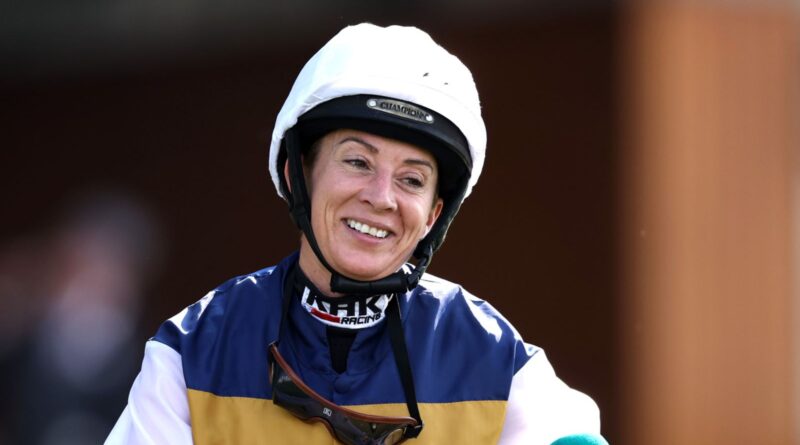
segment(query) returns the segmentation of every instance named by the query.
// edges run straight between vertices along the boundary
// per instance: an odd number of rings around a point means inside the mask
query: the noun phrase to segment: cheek
[[[329,176],[315,169],[308,178],[307,183],[307,187],[312,204],[324,205],[329,199],[331,188],[329,185],[330,181]]]
[[[408,213],[411,215],[406,221],[407,227],[409,227],[409,231],[414,237],[418,239],[422,238],[427,231],[427,225],[430,213],[430,208],[427,201],[425,203],[421,203],[413,208],[413,211]]]
[[[314,185],[316,193],[311,195],[312,220],[321,230],[325,229],[330,230],[336,228],[336,223],[335,219],[338,212],[341,208],[345,206],[348,200],[352,195],[352,188],[347,180],[333,175],[321,175],[314,178]]]

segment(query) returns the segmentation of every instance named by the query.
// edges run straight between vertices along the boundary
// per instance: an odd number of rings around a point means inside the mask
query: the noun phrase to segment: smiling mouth
[[[369,235],[376,238],[383,239],[388,236],[390,232],[386,230],[376,228],[360,222],[353,219],[346,219],[346,225],[352,229],[361,233]]]

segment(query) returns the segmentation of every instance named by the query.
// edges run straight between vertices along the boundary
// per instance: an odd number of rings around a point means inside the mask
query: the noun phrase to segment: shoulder
[[[510,324],[497,309],[492,306],[488,301],[473,294],[458,283],[455,283],[434,275],[426,273],[422,278],[418,286],[420,299],[436,299],[441,305],[465,305],[477,311],[476,316],[484,316],[497,319],[502,320],[504,324]]]
[[[436,314],[429,318],[439,336],[447,345],[448,360],[453,359],[452,351],[459,351],[465,355],[483,357],[481,368],[490,368],[492,374],[484,373],[485,381],[494,381],[509,371],[510,384],[507,395],[506,418],[500,444],[533,443],[550,443],[563,435],[587,433],[599,434],[600,424],[599,410],[595,402],[587,395],[570,387],[558,377],[543,349],[525,342],[511,323],[489,302],[474,295],[457,284],[435,276],[426,274],[420,284],[417,306],[426,309],[420,312]],[[498,367],[499,363],[513,363],[513,369]]]
[[[425,274],[420,281],[418,289],[412,297],[415,301],[411,304],[410,315],[433,327],[443,341],[454,341],[454,336],[476,353],[491,351],[492,355],[503,354],[514,362],[514,373],[520,368],[540,349],[532,345],[525,343],[518,331],[490,302],[476,296],[458,284],[430,274]]]
[[[162,324],[153,339],[173,349],[180,357],[187,388],[227,396],[264,397],[268,393],[267,382],[261,371],[267,367],[267,345],[277,337],[280,322],[283,278],[291,263],[291,257],[278,265],[249,274],[239,276],[227,281]],[[232,386],[231,382],[246,382]]]
[[[600,434],[600,413],[597,405],[591,397],[569,386],[557,376],[544,351],[540,350],[516,374],[512,382],[506,413],[506,418],[500,443],[550,443],[560,437],[576,434]]]
[[[192,436],[189,407],[180,356],[172,349],[158,342],[148,341],[145,348],[145,354],[140,372],[133,384],[128,397],[128,404],[107,438],[105,445],[158,443],[181,444],[192,444]]]
[[[164,344],[181,353],[186,342],[199,336],[207,337],[215,333],[221,333],[226,326],[233,324],[240,326],[251,326],[260,324],[271,312],[279,312],[282,293],[283,276],[287,267],[287,259],[275,266],[268,267],[255,272],[234,277],[224,282],[198,300],[164,322],[152,339]]]
[[[455,321],[472,322],[477,323],[490,333],[499,334],[500,330],[508,330],[514,339],[519,339],[520,335],[510,322],[488,301],[478,297],[465,289],[460,285],[433,275],[425,274],[419,285],[415,296],[416,300],[415,306],[420,306],[429,311],[434,310],[437,321],[442,321],[442,317],[452,317]]]
[[[474,295],[458,284],[431,274],[426,273],[419,282],[417,295],[419,299],[429,304],[433,303],[444,309],[456,308],[463,306],[477,311],[475,315],[502,319],[507,323],[500,313],[487,301]]]

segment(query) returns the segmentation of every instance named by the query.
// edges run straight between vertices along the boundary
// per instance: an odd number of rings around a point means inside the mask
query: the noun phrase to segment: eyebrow
[[[337,145],[341,145],[347,142],[355,142],[362,145],[366,148],[373,153],[377,153],[380,151],[378,147],[358,137],[354,136],[349,136],[339,141]],[[435,171],[435,167],[432,163],[428,161],[423,159],[413,158],[408,158],[403,161],[404,164],[426,166],[432,170],[430,171]]]

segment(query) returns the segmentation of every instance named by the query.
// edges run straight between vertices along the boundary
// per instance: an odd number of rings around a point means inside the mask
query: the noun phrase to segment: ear
[[[426,228],[424,233],[423,238],[429,233],[435,223],[438,219],[441,213],[443,206],[443,202],[442,198],[437,198],[435,203],[432,207],[428,216],[428,219],[426,223]]]
[[[284,164],[284,166],[283,173],[285,182],[288,189],[289,193],[292,193],[291,186],[291,184],[289,172],[289,163],[288,158]]]
[[[309,194],[311,193],[311,187],[312,185],[308,178],[309,173],[306,169],[305,160],[305,155],[301,155],[300,161],[304,175],[306,189]],[[287,187],[290,194],[292,193],[292,185],[290,177],[289,168],[289,163],[288,158],[284,164],[283,172]]]

